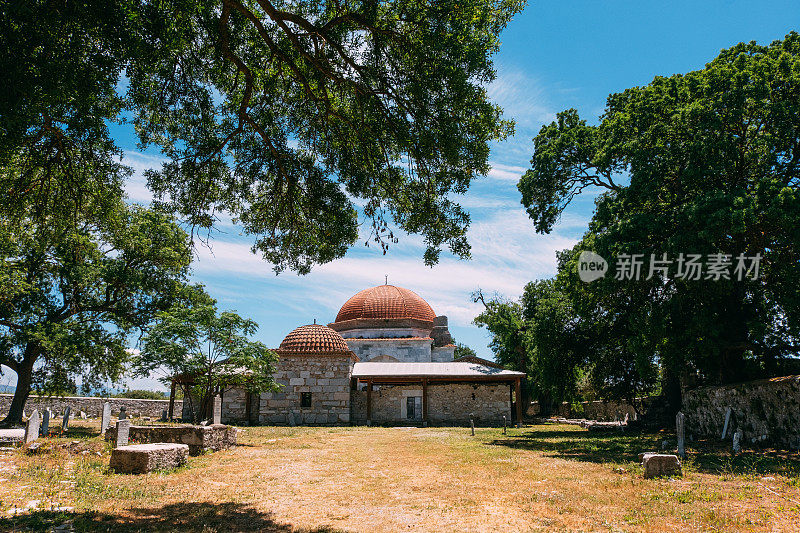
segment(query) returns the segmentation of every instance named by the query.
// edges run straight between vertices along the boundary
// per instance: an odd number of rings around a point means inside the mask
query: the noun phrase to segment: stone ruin
[[[190,456],[197,456],[209,451],[217,451],[229,448],[236,445],[237,439],[237,429],[231,426],[223,425],[212,425],[208,426],[129,426],[128,440],[138,444],[162,444],[166,443],[183,444],[188,445],[188,452]],[[107,441],[116,442],[116,428],[111,427],[106,432],[105,437]]]

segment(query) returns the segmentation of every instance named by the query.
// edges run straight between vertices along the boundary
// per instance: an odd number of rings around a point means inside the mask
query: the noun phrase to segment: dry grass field
[[[245,428],[236,449],[196,457],[178,471],[139,476],[119,475],[108,472],[110,447],[99,439],[96,427],[79,420],[67,435],[47,440],[39,454],[29,456],[20,451],[0,453],[0,531],[60,530],[69,531],[489,531],[800,531],[800,458],[768,451],[731,457],[726,450],[711,443],[698,443],[689,450],[682,478],[645,480],[636,461],[638,452],[656,449],[665,435],[593,434],[574,426],[543,425],[517,429],[478,429],[474,438],[463,428]],[[33,507],[12,517],[15,508]]]

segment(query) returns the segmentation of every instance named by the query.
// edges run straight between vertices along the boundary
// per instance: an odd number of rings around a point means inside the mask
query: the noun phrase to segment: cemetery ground
[[[189,458],[188,465],[172,471],[145,475],[121,475],[108,471],[111,446],[100,439],[97,421],[76,420],[64,436],[47,438],[34,455],[19,449],[0,453],[0,531],[39,531],[61,526],[60,531],[533,531],[800,531],[800,456],[773,450],[748,451],[733,457],[727,443],[689,442],[682,478],[643,479],[637,453],[660,449],[662,440],[675,440],[671,433],[591,433],[577,426],[547,424],[507,430],[478,428],[473,438],[468,428],[264,427],[244,428],[236,448]],[[14,516],[14,508],[31,508]]]

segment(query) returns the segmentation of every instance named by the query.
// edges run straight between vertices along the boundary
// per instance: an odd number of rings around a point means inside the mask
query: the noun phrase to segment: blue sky
[[[234,226],[222,226],[208,248],[199,248],[193,278],[205,284],[222,309],[232,309],[259,322],[257,338],[273,348],[296,326],[312,322],[332,322],[340,306],[358,290],[383,283],[385,273],[391,283],[414,290],[429,302],[437,314],[449,315],[451,331],[457,340],[471,346],[479,355],[491,358],[486,332],[470,324],[480,308],[470,300],[470,294],[479,288],[488,294],[516,298],[526,282],[555,274],[555,251],[573,246],[585,229],[594,206],[591,192],[577,199],[550,235],[537,235],[520,204],[516,183],[530,161],[533,138],[543,123],[550,122],[558,111],[575,107],[589,122],[597,122],[608,94],[648,83],[657,75],[668,75],[699,69],[724,49],[742,41],[770,42],[800,28],[800,2],[794,1],[588,1],[554,0],[532,2],[513,20],[503,34],[500,52],[495,59],[499,77],[488,89],[491,96],[517,124],[515,137],[493,145],[490,159],[493,169],[487,177],[478,180],[460,202],[470,211],[473,221],[469,235],[474,259],[463,262],[445,254],[434,269],[423,266],[421,239],[401,234],[400,241],[384,257],[379,250],[356,245],[343,259],[318,267],[305,277],[286,272],[277,277],[262,259],[249,253],[251,241]],[[138,154],[130,129],[114,129],[118,143],[126,152],[125,162],[138,172],[128,191],[132,200],[143,201],[149,197],[140,174],[145,168],[160,166],[158,153]],[[138,380],[128,384],[133,387],[157,388],[154,380]]]

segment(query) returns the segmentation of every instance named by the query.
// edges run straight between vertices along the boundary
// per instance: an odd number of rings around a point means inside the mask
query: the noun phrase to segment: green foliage
[[[488,99],[484,85],[496,77],[491,58],[499,46],[499,34],[525,1],[505,0],[363,2],[359,0],[313,2],[280,0],[259,2],[178,0],[146,2],[140,0],[36,1],[11,3],[0,10],[0,46],[13,52],[0,59],[3,87],[9,97],[0,103],[0,185],[11,194],[5,210],[36,204],[40,223],[51,213],[73,213],[91,196],[120,188],[128,170],[115,160],[118,150],[108,135],[107,123],[130,118],[144,146],[156,144],[169,159],[160,171],[148,172],[148,182],[160,203],[199,229],[211,229],[220,210],[234,215],[255,241],[254,246],[279,271],[288,268],[307,273],[313,264],[340,258],[359,237],[358,209],[373,226],[368,237],[385,249],[397,240],[389,225],[425,237],[425,263],[435,263],[444,245],[461,258],[471,255],[466,236],[469,217],[450,196],[465,193],[475,176],[488,173],[489,143],[510,133],[514,127]]]
[[[454,358],[457,359],[461,357],[477,357],[476,352],[468,346],[464,344],[460,343],[456,343],[456,346],[454,352]]]
[[[157,400],[168,399],[169,395],[163,391],[143,390],[135,389],[137,390],[128,390],[110,396],[113,397],[120,398],[143,399],[152,399]]]
[[[589,186],[607,190],[596,199],[597,208],[584,239],[560,260],[559,279],[569,294],[578,319],[594,332],[593,369],[595,384],[608,395],[654,387],[659,366],[666,393],[675,396],[680,375],[690,373],[707,382],[735,381],[775,371],[780,360],[800,349],[800,299],[795,288],[800,274],[800,121],[800,35],[792,33],[766,47],[745,42],[723,52],[700,71],[654,79],[650,84],[608,96],[606,110],[597,126],[588,126],[573,109],[563,112],[536,136],[531,168],[518,183],[522,198],[538,232],[549,232],[571,199]],[[676,259],[680,253],[724,254],[762,257],[759,279],[688,280],[677,278],[675,262],[667,277],[657,270],[649,280],[619,281],[611,275],[587,285],[577,280],[576,263],[580,250],[593,250],[610,261],[624,252]]]
[[[154,324],[142,339],[142,349],[134,361],[134,369],[138,375],[147,376],[157,370],[166,370],[169,375],[161,380],[167,385],[176,377],[184,389],[184,401],[192,402],[192,410],[197,422],[210,413],[213,396],[227,389],[236,387],[257,393],[276,389],[273,377],[276,356],[261,343],[249,340],[258,327],[255,322],[228,311],[218,313],[215,302],[203,289],[201,285],[185,287],[181,300],[171,308],[159,313]]]
[[[557,404],[574,398],[577,386],[579,365],[586,359],[586,334],[581,329],[581,324],[574,321],[574,312],[567,296],[553,279],[528,283],[520,302],[510,302],[497,298],[487,301],[479,292],[474,298],[484,304],[484,312],[474,319],[474,323],[487,329],[493,336],[490,346],[498,362],[507,368],[528,373],[523,389],[524,405],[532,398],[538,400],[545,414]]]
[[[113,209],[97,214],[88,212],[72,224],[62,223],[50,227],[36,223],[35,216],[14,221],[0,217],[0,292],[5,296],[0,302],[0,362],[15,371],[18,377],[17,389],[6,422],[20,422],[24,404],[32,386],[46,394],[75,392],[77,375],[84,389],[100,387],[104,382],[118,380],[129,356],[126,350],[128,334],[145,327],[157,311],[168,308],[179,284],[187,275],[190,253],[187,235],[166,216],[140,207],[128,207],[118,201]]]

